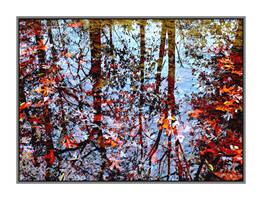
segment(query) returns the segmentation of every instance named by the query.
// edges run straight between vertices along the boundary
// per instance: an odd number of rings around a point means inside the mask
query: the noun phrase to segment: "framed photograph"
[[[244,84],[245,42],[244,44],[245,17],[30,17],[17,17],[17,49],[18,53],[17,64],[18,83],[17,105],[18,112],[17,119],[18,128],[17,135],[17,182],[24,183],[55,182],[59,183],[70,182],[115,182],[124,183],[135,182],[164,183],[245,182],[245,153],[244,115],[245,109]]]

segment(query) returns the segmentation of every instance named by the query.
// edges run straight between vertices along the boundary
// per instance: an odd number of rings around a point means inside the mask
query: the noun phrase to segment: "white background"
[[[61,1],[47,0],[38,1],[34,0],[28,0],[10,1],[1,1],[0,10],[1,15],[0,22],[0,54],[1,58],[0,67],[1,67],[0,74],[0,101],[0,131],[0,181],[1,185],[0,190],[0,199],[35,199],[39,200],[46,199],[132,199],[136,198],[139,199],[208,199],[213,200],[220,199],[257,199],[261,198],[262,164],[261,147],[262,149],[261,110],[261,83],[262,75],[261,71],[262,67],[260,59],[262,59],[261,42],[262,35],[261,10],[261,6],[258,1],[224,0],[213,1],[209,0],[204,1],[196,0],[181,0],[177,1],[173,0],[152,0],[148,1],[136,0],[94,0],[90,1],[66,0]],[[246,16],[246,126],[246,184],[16,184],[16,83],[16,16]]]

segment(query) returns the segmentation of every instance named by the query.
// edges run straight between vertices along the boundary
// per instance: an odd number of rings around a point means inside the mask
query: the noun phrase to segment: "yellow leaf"
[[[225,65],[224,68],[225,66],[226,70],[233,69],[235,67],[232,65]]]
[[[205,161],[207,164],[210,170],[213,171],[214,169],[214,167],[209,163],[208,162],[205,158]]]
[[[171,116],[172,121],[173,120],[175,120],[177,119]]]
[[[214,170],[214,167],[210,164],[208,164],[209,169],[212,171]]]
[[[63,181],[64,175],[64,173],[59,177],[59,181]]]

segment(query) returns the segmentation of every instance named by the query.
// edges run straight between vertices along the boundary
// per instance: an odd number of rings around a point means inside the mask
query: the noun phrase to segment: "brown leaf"
[[[242,174],[241,174],[234,172],[212,172],[213,174],[222,179],[226,181],[234,181],[241,180],[243,178]]]

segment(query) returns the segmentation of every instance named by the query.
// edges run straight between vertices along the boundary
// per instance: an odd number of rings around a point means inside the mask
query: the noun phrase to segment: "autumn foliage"
[[[244,177],[243,114],[244,110],[243,56],[242,19],[223,20],[209,19],[205,20],[161,19],[154,20],[148,19],[18,19],[19,32],[18,36],[19,62],[18,68],[19,76],[18,114],[19,128],[19,181],[196,181],[242,181]]]
[[[216,60],[213,71],[216,76],[212,81],[215,85],[215,90],[204,98],[195,97],[192,102],[193,106],[197,107],[193,114],[189,117],[198,117],[198,124],[203,130],[199,139],[195,141],[199,151],[200,158],[206,162],[209,167],[210,179],[212,179],[212,174],[222,180],[241,180],[243,172],[243,60],[241,52],[237,53],[233,52],[228,56],[222,55],[218,57],[216,56],[213,58]],[[199,77],[200,80],[208,81],[210,77],[203,73]]]

